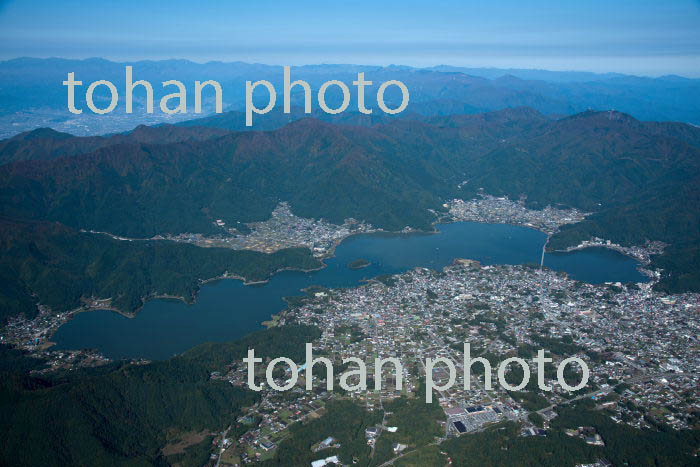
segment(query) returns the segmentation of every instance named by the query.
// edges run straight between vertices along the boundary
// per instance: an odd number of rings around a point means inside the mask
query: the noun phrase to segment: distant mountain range
[[[700,124],[700,80],[671,76],[649,78],[609,73],[605,74],[535,70],[460,68],[445,66],[421,69],[402,66],[308,65],[292,68],[293,79],[306,79],[316,91],[326,80],[337,79],[350,84],[359,71],[364,71],[367,79],[373,80],[376,85],[367,88],[368,102],[372,102],[378,83],[394,78],[405,82],[411,93],[411,102],[406,112],[427,116],[477,113],[521,106],[529,106],[545,114],[561,116],[592,110],[615,110],[629,114],[641,120],[678,121]],[[146,79],[153,83],[157,100],[164,93],[159,83],[171,79],[182,80],[191,91],[195,80],[216,79],[224,87],[224,102],[228,110],[243,110],[245,81],[265,79],[282,89],[282,67],[260,64],[211,62],[202,64],[181,60],[150,61],[118,63],[98,58],[83,60],[19,58],[0,63],[0,136],[11,136],[19,132],[43,126],[81,134],[96,134],[125,131],[135,126],[135,122],[155,123],[168,120],[162,115],[149,115],[138,113],[128,116],[118,111],[108,116],[98,116],[85,113],[77,117],[66,110],[66,89],[61,83],[71,71],[86,84],[99,79],[107,79],[124,89],[124,65],[133,65],[135,79]],[[301,96],[297,91],[292,97],[295,105],[302,105]],[[136,102],[137,108],[144,99],[137,91]],[[82,94],[78,93],[78,104],[82,105]],[[353,98],[350,109],[357,108]],[[388,104],[394,97],[387,93]],[[257,121],[262,123],[266,118],[261,116]]]
[[[7,227],[0,230],[5,251],[13,251],[4,260],[4,303],[11,304],[21,295],[24,306],[37,289],[51,290],[62,267],[70,267],[76,277],[93,277],[82,292],[72,286],[71,304],[82,294],[96,295],[114,289],[109,266],[118,258],[139,257],[133,246],[98,244],[74,233],[81,228],[139,238],[186,232],[222,233],[213,220],[222,219],[229,225],[267,219],[279,201],[288,201],[297,215],[340,223],[349,216],[388,230],[399,230],[407,226],[429,230],[445,199],[474,197],[479,191],[513,198],[526,197],[528,206],[539,209],[549,204],[564,204],[595,213],[582,223],[568,226],[550,240],[549,248],[562,248],[596,236],[627,245],[639,245],[654,239],[671,245],[654,263],[667,271],[660,286],[672,291],[700,291],[700,129],[684,123],[642,122],[624,113],[588,111],[557,120],[528,107],[481,114],[407,118],[362,126],[330,123],[307,117],[271,131],[227,131],[230,114],[199,120],[199,126],[140,127],[124,135],[80,138],[41,128],[0,143],[0,215]],[[309,259],[296,253],[270,261],[264,270],[247,269],[250,276],[263,277],[278,265],[310,264]],[[104,273],[98,285],[93,262],[66,262],[66,254],[88,247]],[[153,288],[130,282],[128,296],[120,300],[133,310]],[[58,223],[66,226],[61,235],[48,228],[21,228],[26,234],[18,237],[13,223]],[[150,263],[139,261],[142,277],[154,285]],[[174,288],[191,295],[193,278],[186,278]],[[197,254],[197,248],[172,254],[189,257]],[[108,258],[99,253],[112,250]]]
[[[187,232],[222,234],[214,220],[223,219],[228,225],[266,219],[281,200],[289,202],[294,214],[338,222],[350,216],[392,231],[408,226],[428,230],[449,198],[469,199],[481,192],[517,199],[523,197],[531,209],[559,203],[594,213],[582,223],[566,226],[548,242],[551,249],[565,248],[596,235],[629,246],[657,239],[670,245],[651,265],[665,270],[658,287],[669,292],[700,291],[700,128],[686,123],[644,121],[619,111],[591,111],[531,91],[516,89],[523,85],[596,96],[603,108],[612,107],[601,92],[586,94],[583,89],[606,89],[623,103],[625,84],[615,90],[609,82],[629,80],[661,94],[676,81],[677,115],[697,112],[697,81],[671,77],[655,80],[616,76],[564,75],[512,70],[513,77],[473,77],[454,70],[417,70],[396,67],[377,70],[377,80],[404,72],[416,90],[416,104],[398,118],[349,112],[336,116],[315,112],[311,118],[295,107],[290,115],[277,111],[261,117],[251,132],[239,110],[170,125],[140,126],[115,135],[80,137],[45,127],[20,132],[0,143],[0,326],[20,313],[31,319],[42,305],[61,313],[96,299],[111,299],[110,306],[125,313],[135,313],[149,297],[164,296],[193,300],[203,280],[228,274],[260,281],[285,268],[312,269],[321,265],[308,249],[292,247],[272,254],[195,246],[164,240],[122,241],[82,229],[140,238]],[[213,377],[253,349],[266,360],[283,355],[300,362],[304,346],[320,336],[318,328],[285,325],[258,332],[231,344],[204,344],[171,359],[144,364],[114,362],[101,367],[28,374],[46,367],[46,362],[0,343],[0,460],[19,465],[203,465],[212,449],[212,432],[239,418],[260,396]],[[108,69],[121,69],[121,65],[99,60],[76,62],[24,60],[0,63],[0,81],[7,79],[2,67],[27,68],[27,89],[36,105],[62,105],[63,95],[50,96],[66,66],[88,66],[97,80]],[[260,77],[272,67],[241,64],[196,64],[172,61],[137,64],[151,78],[190,68],[199,80],[218,67]],[[662,460],[697,446],[696,435],[676,438],[668,431],[622,432],[629,440],[643,432]],[[162,447],[191,433],[203,433],[203,440],[183,452],[167,453]],[[323,80],[353,72],[353,67],[306,67],[302,70]],[[654,98],[637,89],[626,103],[642,111]],[[3,110],[11,113],[7,98],[16,91],[1,84]],[[248,428],[234,422],[226,433],[235,440]],[[593,425],[590,418],[577,418],[576,425]],[[364,427],[355,420],[361,440],[364,446]],[[56,75],[46,72],[46,62],[55,65]],[[550,82],[522,80],[545,76]],[[18,109],[27,104],[18,92]],[[490,106],[501,110],[474,113]],[[130,117],[112,127],[135,122]],[[511,107],[525,101],[532,107]]]

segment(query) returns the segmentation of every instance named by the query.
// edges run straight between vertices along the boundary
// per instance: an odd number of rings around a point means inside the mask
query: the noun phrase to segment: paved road
[[[650,373],[636,376],[623,381],[623,383],[637,382],[657,378],[665,378],[683,376],[688,376],[682,373]],[[536,412],[541,414],[541,413],[559,406],[570,404],[570,403],[602,393],[607,394],[613,390],[613,387],[603,390],[596,390],[562,402],[558,404],[551,405]],[[393,464],[397,460],[417,450],[416,448],[405,451],[400,455],[380,465],[379,467],[385,467]],[[423,447],[434,445],[439,445],[448,438],[442,438]],[[480,432],[492,425],[488,424],[480,429],[470,432],[469,434]],[[527,414],[522,414],[517,418],[523,418],[527,416]]]

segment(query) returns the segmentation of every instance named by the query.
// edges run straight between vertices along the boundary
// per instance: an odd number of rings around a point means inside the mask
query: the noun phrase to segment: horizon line
[[[508,67],[503,68],[492,66],[464,65],[454,65],[443,63],[427,66],[406,65],[398,63],[390,63],[381,65],[356,63],[322,62],[288,65],[295,68],[318,66],[346,66],[357,67],[390,68],[395,67],[417,70],[440,71],[436,68],[455,68],[453,72],[467,74],[463,70],[478,70],[507,71],[519,72],[523,71],[530,72],[543,72],[569,74],[587,74],[597,76],[614,75],[610,77],[631,77],[655,79],[672,78],[680,78],[688,80],[700,80],[700,76],[695,77],[676,73],[650,74],[637,74],[614,71],[597,71],[570,69],[563,69]],[[219,64],[228,65],[240,64],[275,67],[286,66],[281,63],[275,63],[239,60],[205,60],[199,61],[188,58],[180,58],[172,57],[168,58],[127,60],[108,58],[97,56],[91,56],[79,58],[70,58],[58,56],[34,56],[23,55],[0,59],[0,64],[20,60],[59,60],[83,62],[98,60],[116,64],[171,62],[186,62],[197,65]]]

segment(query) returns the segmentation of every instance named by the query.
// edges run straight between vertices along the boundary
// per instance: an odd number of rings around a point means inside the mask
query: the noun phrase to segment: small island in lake
[[[365,259],[358,259],[353,261],[348,264],[348,268],[353,269],[361,269],[366,267],[370,265],[372,263],[371,262]]]

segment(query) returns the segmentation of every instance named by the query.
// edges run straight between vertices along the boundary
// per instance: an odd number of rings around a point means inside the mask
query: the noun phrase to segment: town
[[[261,402],[249,410],[244,419],[257,421],[239,440],[229,440],[230,451],[226,458],[250,462],[267,459],[288,435],[288,425],[318,416],[330,400],[349,398],[371,411],[378,410],[389,400],[415,396],[425,375],[425,359],[448,358],[457,369],[457,383],[441,391],[450,376],[443,366],[431,369],[437,401],[444,413],[444,439],[475,432],[502,420],[522,421],[522,436],[546,436],[546,426],[556,415],[555,409],[584,398],[595,401],[616,422],[638,427],[650,426],[646,414],[652,413],[674,428],[681,429],[696,424],[700,406],[700,353],[698,349],[700,298],[696,293],[668,296],[652,291],[650,284],[586,284],[549,270],[522,266],[483,266],[470,260],[459,260],[442,271],[419,268],[400,275],[384,277],[357,288],[309,292],[302,303],[283,311],[277,325],[304,323],[318,326],[323,334],[313,347],[326,357],[334,356],[338,365],[343,357],[357,357],[368,363],[375,359],[395,357],[406,363],[402,368],[403,389],[396,389],[397,374],[388,365],[381,390],[357,390],[340,393],[321,389],[307,393],[304,375],[300,373],[297,388],[284,394],[263,385]],[[508,356],[533,357],[536,348],[543,347],[556,365],[569,356],[577,356],[590,366],[590,379],[586,387],[571,394],[555,380],[553,367],[544,370],[552,392],[538,390],[536,383],[529,384],[525,390],[513,391],[497,386],[486,390],[483,374],[473,371],[471,390],[464,390],[463,343],[472,341],[473,353],[494,363]],[[231,373],[219,376],[238,386],[247,385],[248,367],[232,362]],[[367,436],[371,445],[389,428],[380,426]],[[289,381],[290,369],[276,372],[279,386]],[[579,371],[566,372],[566,381],[578,382]],[[313,373],[320,386],[325,386],[324,372]],[[507,381],[519,374],[514,364],[506,376]],[[584,430],[593,442],[603,442]],[[538,369],[532,364],[533,382]]]
[[[680,430],[700,424],[700,295],[689,293],[670,295],[653,290],[655,276],[647,283],[585,283],[540,266],[488,266],[469,259],[457,259],[442,270],[416,268],[403,273],[371,279],[362,286],[338,289],[314,287],[295,299],[268,324],[273,327],[304,323],[321,329],[321,337],[313,343],[314,352],[346,371],[381,360],[399,359],[401,365],[385,365],[363,385],[359,372],[344,379],[348,390],[329,390],[328,374],[322,371],[307,373],[304,366],[278,365],[268,373],[265,360],[252,375],[260,384],[260,400],[231,423],[239,427],[234,437],[228,429],[218,434],[212,446],[211,465],[238,465],[272,459],[281,443],[292,436],[291,427],[321,417],[330,403],[349,400],[371,413],[383,413],[385,421],[367,429],[366,442],[373,450],[385,435],[395,436],[402,420],[386,414],[383,407],[395,400],[419,400],[429,380],[431,402],[441,410],[441,433],[434,443],[481,431],[502,421],[519,422],[522,436],[544,436],[558,409],[581,400],[590,400],[615,423],[638,428],[650,427],[652,418]],[[281,203],[267,221],[248,224],[246,234],[220,220],[215,221],[227,234],[214,238],[188,234],[168,239],[202,245],[272,252],[290,246],[306,246],[318,257],[328,257],[340,241],[350,235],[375,231],[371,226],[350,219],[340,226],[294,215],[288,203]],[[44,307],[34,320],[14,319],[2,331],[1,342],[16,345],[51,362],[44,372],[83,366],[100,366],[110,361],[91,350],[57,351],[50,348],[51,333],[82,309],[60,314]],[[451,220],[523,224],[550,234],[564,224],[581,221],[585,214],[575,210],[528,210],[522,203],[485,195],[478,200],[446,202]],[[494,371],[500,362],[517,356],[531,363],[527,371],[513,363],[502,370],[507,385],[486,385],[487,365],[476,364],[466,377],[464,343],[470,343],[472,358],[487,361]],[[213,372],[211,377],[247,389],[250,376],[247,365],[231,361],[228,372]],[[340,443],[329,434],[313,446],[318,466],[339,462],[329,452]],[[566,433],[594,446],[606,442],[594,429],[584,426]],[[569,365],[557,371],[570,356],[581,360],[591,373],[584,387],[572,393],[566,388],[582,381],[582,365]],[[662,249],[663,245],[653,244],[624,252],[641,260]],[[86,298],[84,309],[110,309],[110,299]],[[398,442],[393,444],[393,454],[398,458],[418,447]],[[532,360],[542,348],[551,364],[542,369]],[[616,247],[608,241],[593,239],[585,245]],[[515,388],[526,371],[532,376],[528,385]],[[450,364],[426,366],[428,359]],[[541,380],[553,390],[546,391],[537,386]]]
[[[282,202],[272,211],[270,219],[260,222],[254,222],[246,224],[247,233],[241,233],[241,228],[227,227],[224,221],[219,219],[215,221],[216,225],[224,229],[226,233],[219,236],[204,236],[200,234],[181,234],[176,236],[156,237],[154,239],[164,238],[170,240],[191,243],[204,247],[223,247],[235,249],[245,249],[267,253],[271,253],[285,248],[298,247],[309,248],[315,257],[323,258],[332,254],[336,246],[344,239],[351,235],[363,233],[370,233],[379,231],[370,225],[351,219],[346,219],[342,225],[335,225],[322,220],[308,219],[297,216],[292,212],[288,203]]]
[[[497,197],[482,193],[479,198],[466,201],[455,198],[442,206],[448,210],[448,219],[454,221],[469,221],[495,223],[506,223],[534,228],[550,235],[558,231],[562,225],[577,223],[582,221],[588,214],[575,209],[559,209],[548,206],[541,210],[527,209],[522,199],[516,202],[504,197]]]

